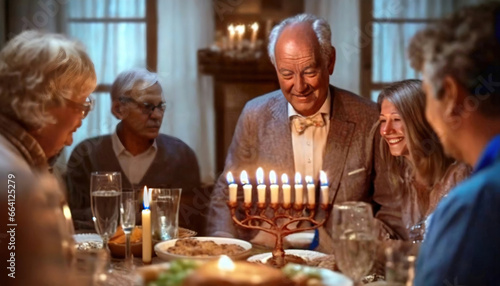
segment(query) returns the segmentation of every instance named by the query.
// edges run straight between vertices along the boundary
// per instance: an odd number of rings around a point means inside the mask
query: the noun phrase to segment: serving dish
[[[305,260],[310,260],[321,257],[328,256],[325,254],[320,252],[308,250],[294,249],[287,249],[284,254],[293,255],[303,258]],[[263,253],[255,255],[252,256],[247,259],[247,261],[252,262],[257,262],[266,263],[268,259],[272,258],[272,253],[270,252],[266,252],[268,253]]]
[[[219,255],[213,256],[190,256],[174,254],[169,252],[167,249],[174,246],[178,239],[174,239],[172,240],[164,241],[159,243],[155,245],[154,250],[157,256],[162,259],[168,261],[179,259],[211,260],[220,257]],[[252,246],[250,243],[242,240],[230,238],[214,237],[194,237],[194,239],[201,241],[212,241],[218,244],[232,244],[241,246],[244,250],[242,252],[232,255],[228,255],[231,259],[236,260],[244,259],[248,257]]]
[[[108,242],[108,246],[113,257],[120,258],[125,257],[125,242],[116,242],[111,240]],[[135,242],[131,242],[131,252],[134,257],[142,257],[142,241],[137,241]],[[194,237],[197,233],[195,231],[179,227],[178,233],[180,238]],[[162,242],[153,239],[153,245]],[[142,231],[142,227],[136,227],[139,229]],[[152,245],[152,250],[154,249]]]
[[[295,233],[288,235],[284,238],[284,243],[288,245],[290,249],[291,248],[304,249],[308,249],[312,242],[314,238],[314,232],[298,232],[300,233]]]

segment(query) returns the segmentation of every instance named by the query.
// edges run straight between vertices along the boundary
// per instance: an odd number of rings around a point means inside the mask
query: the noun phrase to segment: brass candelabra
[[[264,203],[257,203],[257,208],[252,211],[252,203],[241,203],[244,209],[245,218],[241,220],[237,218],[236,213],[239,203],[236,201],[228,203],[233,221],[239,226],[244,228],[263,231],[273,235],[276,239],[275,247],[272,252],[272,258],[278,267],[283,267],[286,263],[285,256],[285,252],[283,248],[283,239],[288,235],[299,232],[316,229],[322,226],[328,219],[331,212],[334,199],[330,203],[326,204],[323,203],[319,204],[319,208],[324,211],[324,216],[319,220],[315,219],[316,213],[318,208],[318,204],[286,204],[272,203],[268,204]],[[266,214],[268,206],[274,213],[270,216]],[[297,224],[297,228],[288,228],[293,224]],[[304,208],[310,212],[304,216]]]

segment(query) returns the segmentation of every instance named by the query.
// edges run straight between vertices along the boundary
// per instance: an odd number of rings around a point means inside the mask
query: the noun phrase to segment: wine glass
[[[375,230],[371,205],[363,202],[346,202],[340,204],[334,205],[332,220],[333,224],[332,229],[332,235],[334,243],[333,248],[337,265],[342,272],[352,278],[355,283],[360,283],[362,278],[369,272],[373,265],[376,252],[376,239]]]
[[[103,238],[103,247],[109,254],[108,241],[109,239],[116,231],[119,218],[119,208],[122,189],[121,182],[121,172],[92,172],[90,189],[91,195],[91,208],[93,216],[93,219],[97,233]]]
[[[120,219],[122,228],[125,234],[126,239],[126,243],[125,258],[126,264],[130,263],[131,255],[130,237],[136,223],[136,192],[132,189],[124,189],[122,192],[120,206]]]

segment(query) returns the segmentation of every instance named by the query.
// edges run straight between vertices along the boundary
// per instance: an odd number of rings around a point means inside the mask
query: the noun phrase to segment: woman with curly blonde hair
[[[8,285],[69,285],[70,257],[74,250],[70,210],[65,203],[65,196],[54,177],[50,173],[49,160],[57,155],[64,146],[72,144],[72,135],[81,124],[83,119],[92,108],[92,101],[89,96],[96,86],[96,76],[93,64],[81,45],[60,35],[43,33],[35,31],[26,31],[11,39],[0,52],[0,176],[7,185],[0,196],[0,204],[9,208],[0,213],[0,221],[9,221],[12,225],[2,224],[0,233],[14,232],[15,248],[9,247],[4,242],[0,250],[0,259],[6,261],[15,255],[14,267],[9,270]]]
[[[47,167],[47,160],[59,153],[64,146],[72,144],[72,135],[81,124],[82,120],[92,108],[93,103],[89,96],[96,86],[96,77],[93,63],[84,50],[82,45],[57,34],[48,34],[35,31],[26,31],[13,38],[0,52],[0,154],[11,163],[34,167]],[[3,164],[9,164],[4,160]]]
[[[459,163],[446,156],[436,135],[425,118],[425,95],[422,89],[420,80],[404,80],[390,85],[381,92],[377,101],[380,112],[379,123],[381,137],[381,153],[388,166],[393,185],[398,186],[402,204],[402,214],[403,224],[408,228],[410,240],[417,241],[423,240],[425,221],[434,210],[441,199],[459,182],[466,178],[471,171],[465,164]]]

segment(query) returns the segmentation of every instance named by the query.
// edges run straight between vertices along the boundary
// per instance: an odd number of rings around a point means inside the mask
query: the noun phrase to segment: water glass
[[[125,234],[126,239],[126,243],[125,260],[128,261],[131,257],[130,240],[131,234],[135,226],[136,222],[136,192],[132,189],[124,189],[122,192],[120,206],[120,219],[122,228]]]
[[[108,249],[108,239],[115,234],[119,218],[119,208],[122,189],[121,172],[92,172],[91,177],[90,191],[91,197],[91,207],[95,226],[97,233],[103,238],[103,248]]]
[[[153,238],[157,240],[166,240],[173,239],[178,237],[178,229],[179,209],[182,189],[178,188],[166,189],[153,188],[152,191],[152,201],[151,205],[152,219],[152,226]]]
[[[333,248],[337,265],[342,272],[353,279],[355,283],[360,281],[369,272],[373,265],[375,259],[377,243],[376,240],[376,234],[371,205],[363,202],[347,202],[334,205],[332,217],[332,235],[334,243]]]
[[[413,285],[414,271],[416,256],[419,250],[419,245],[409,241],[400,241],[396,240],[390,242],[390,245],[385,250],[386,261],[385,270],[386,281],[391,283],[391,285]]]

